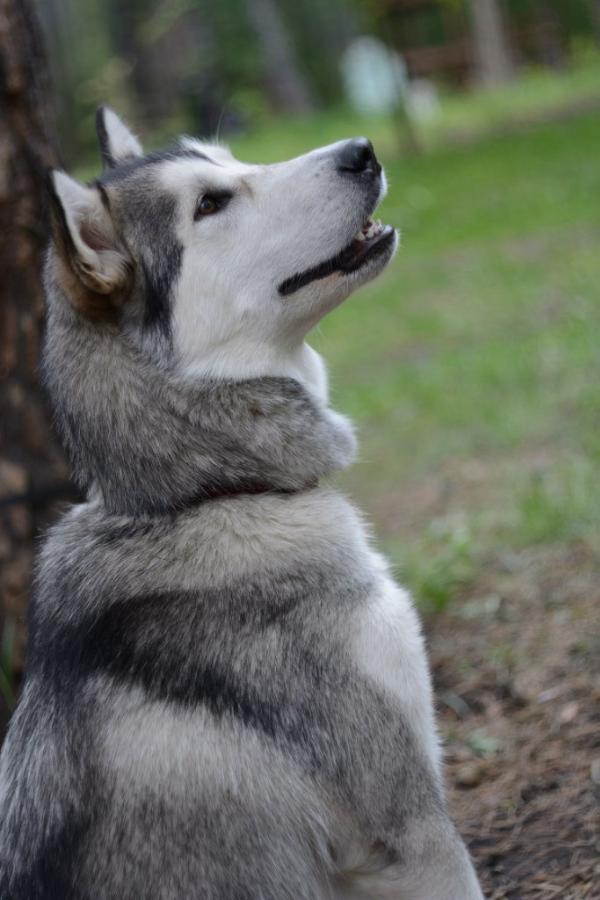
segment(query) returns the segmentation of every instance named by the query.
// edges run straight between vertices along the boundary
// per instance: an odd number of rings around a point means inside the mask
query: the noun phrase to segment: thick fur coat
[[[338,898],[406,898],[410,900],[475,900],[481,896],[467,853],[446,813],[427,666],[419,624],[408,595],[394,584],[357,511],[340,493],[320,484],[322,478],[350,463],[356,446],[351,427],[312,386],[272,365],[264,375],[232,378],[213,370],[191,373],[174,364],[172,310],[176,273],[163,274],[164,259],[154,247],[158,275],[134,253],[125,267],[121,259],[127,231],[108,249],[100,211],[92,237],[76,219],[88,193],[71,206],[64,187],[56,190],[55,237],[47,268],[48,322],[44,369],[59,428],[88,501],[70,509],[49,532],[39,555],[31,610],[28,675],[0,762],[0,897],[4,900],[176,900],[322,900]],[[120,175],[109,174],[103,187],[115,208],[109,185],[138,176],[129,158],[139,152],[134,138],[112,113],[101,121],[105,157]],[[168,317],[158,315],[152,285],[163,284],[158,301],[170,303]],[[112,129],[114,143],[126,147],[121,169],[107,132]],[[143,167],[145,178],[165,161],[159,158]],[[93,261],[89,251],[111,258]]]

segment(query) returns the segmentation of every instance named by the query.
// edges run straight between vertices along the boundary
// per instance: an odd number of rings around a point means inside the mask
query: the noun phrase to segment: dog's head
[[[385,268],[397,246],[397,232],[370,219],[386,190],[385,177],[369,141],[359,138],[330,145],[286,162],[263,166],[240,163],[223,147],[185,138],[167,151],[145,155],[136,138],[114,112],[103,108],[98,115],[98,132],[106,170],[96,182],[85,186],[61,171],[51,173],[55,275],[65,296],[85,317],[119,320],[139,345],[161,354],[185,368],[202,368],[204,359],[239,351],[240,341],[258,354],[261,348],[284,353],[298,344],[321,317]]]

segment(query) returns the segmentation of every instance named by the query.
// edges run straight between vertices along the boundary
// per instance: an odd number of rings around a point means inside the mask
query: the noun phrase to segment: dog
[[[350,421],[329,408],[325,366],[304,339],[321,318],[385,268],[397,248],[397,232],[371,218],[386,189],[385,175],[367,139],[341,141],[278,165],[241,164],[222,146],[184,137],[166,151],[144,154],[137,138],[113,110],[102,108],[97,119],[104,174],[88,186],[57,170],[48,177],[53,234],[45,271],[47,318],[43,371],[58,426],[86,501],[73,507],[51,528],[39,553],[30,613],[27,675],[0,763],[0,896],[5,900],[139,900],[351,900],[476,900],[483,897],[468,853],[446,811],[429,673],[419,621],[407,592],[395,584],[360,515],[346,498],[320,480],[351,463],[357,445]]]

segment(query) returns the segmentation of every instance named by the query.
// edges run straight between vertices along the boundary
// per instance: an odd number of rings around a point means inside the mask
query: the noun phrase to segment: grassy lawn
[[[329,360],[334,403],[358,421],[362,457],[342,482],[373,519],[379,538],[422,601],[439,607],[458,592],[490,555],[509,554],[526,545],[577,540],[595,541],[600,531],[600,116],[585,115],[567,122],[547,124],[404,160],[395,159],[391,140],[382,141],[381,152],[391,184],[381,218],[402,228],[402,247],[387,273],[324,321],[312,342]],[[242,158],[258,160],[284,156],[366,129],[341,115],[324,129],[318,120],[291,125],[282,141],[269,132],[232,144]]]

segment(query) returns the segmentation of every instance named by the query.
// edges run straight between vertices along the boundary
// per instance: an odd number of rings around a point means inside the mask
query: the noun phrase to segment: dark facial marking
[[[183,249],[175,235],[174,228],[176,204],[175,199],[163,192],[158,192],[156,186],[145,183],[145,172],[163,163],[183,159],[195,159],[218,165],[201,151],[177,145],[170,148],[127,160],[105,171],[96,184],[107,203],[106,188],[117,185],[122,192],[123,215],[133,229],[137,237],[137,255],[143,280],[144,302],[143,327],[148,330],[156,329],[169,341],[171,336],[170,291],[180,271]]]
[[[102,183],[107,184],[122,181],[144,169],[164,162],[175,161],[179,159],[200,159],[215,165],[219,165],[200,151],[175,145],[165,150],[152,152],[143,156],[129,159],[103,173],[101,177]]]
[[[326,277],[336,272],[349,273],[358,269],[361,265],[378,257],[388,249],[393,238],[393,229],[387,230],[379,240],[366,248],[364,252],[357,252],[352,242],[340,252],[332,257],[302,272],[297,273],[283,281],[278,287],[278,291],[281,296],[287,296],[294,293],[301,288],[312,282]]]
[[[143,247],[141,264],[144,281],[144,310],[143,327],[148,330],[156,329],[169,341],[171,336],[171,293],[172,287],[179,274],[183,253],[183,248],[176,236],[174,227],[176,207],[175,199],[165,194],[161,194],[153,198],[145,212],[143,226],[144,244],[152,251],[146,254]]]

